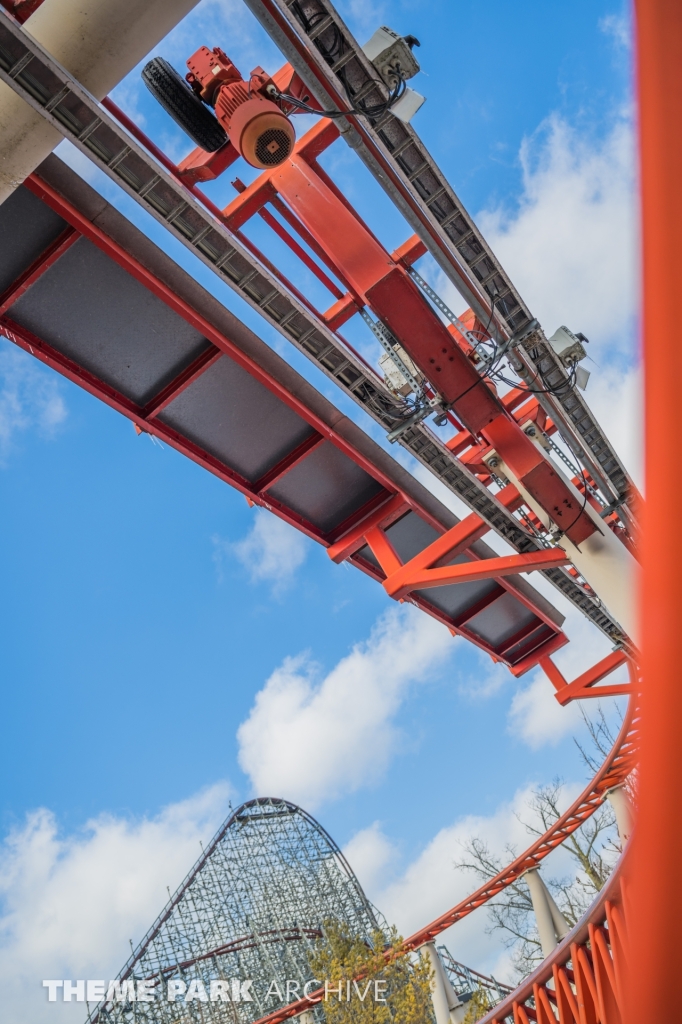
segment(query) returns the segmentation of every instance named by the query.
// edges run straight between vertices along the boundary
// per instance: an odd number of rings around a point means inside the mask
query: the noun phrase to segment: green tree
[[[479,987],[474,990],[470,1000],[467,1003],[467,1010],[464,1018],[462,1024],[476,1024],[492,1007],[487,994],[483,988]]]
[[[311,959],[311,966],[316,977],[327,983],[328,999],[323,1003],[328,1024],[432,1024],[431,982],[432,972],[428,959],[424,955],[412,956],[403,953],[401,936],[392,928],[388,941],[382,931],[377,930],[369,943],[349,932],[347,927],[334,922],[328,922],[325,927],[326,941],[321,941]]]

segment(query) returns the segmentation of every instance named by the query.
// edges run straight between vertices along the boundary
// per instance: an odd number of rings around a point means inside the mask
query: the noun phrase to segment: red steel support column
[[[636,0],[638,42],[643,245],[646,471],[646,505],[644,518],[642,615],[643,641],[642,751],[638,822],[635,831],[635,862],[631,882],[635,917],[628,929],[633,945],[629,975],[633,982],[625,1018],[629,1023],[680,1019],[670,981],[678,976],[682,914],[682,824],[679,807],[682,784],[682,688],[681,684],[682,588],[682,547],[675,525],[682,502],[682,483],[679,474],[670,471],[669,457],[660,440],[677,434],[682,373],[682,351],[674,329],[682,284],[682,4],[678,0]],[[660,526],[663,516],[670,528]]]

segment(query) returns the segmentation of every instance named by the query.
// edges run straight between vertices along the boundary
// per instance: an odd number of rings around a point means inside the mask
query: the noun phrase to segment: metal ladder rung
[[[401,143],[391,152],[391,156],[396,159],[412,145],[414,144],[414,140],[408,135],[406,139]]]
[[[426,170],[430,168],[428,161],[424,161],[417,169],[410,173],[407,177],[410,182],[414,182],[416,178]]]
[[[347,52],[348,53],[342,55],[331,67],[332,72],[336,73],[340,70],[356,56],[356,55],[352,49]]]
[[[308,37],[312,42],[327,29],[332,25],[334,20],[332,15],[327,15],[316,25],[308,32]]]
[[[443,186],[438,190],[425,201],[427,207],[429,207],[447,192],[446,186]]]

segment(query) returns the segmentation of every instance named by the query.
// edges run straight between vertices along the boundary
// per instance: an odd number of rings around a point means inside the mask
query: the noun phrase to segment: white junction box
[[[379,364],[389,388],[397,394],[405,396],[413,391],[412,385],[405,377],[387,351],[378,360]],[[422,376],[420,372],[404,349],[399,345],[395,347],[397,354],[413,378],[420,380]]]
[[[583,341],[587,341],[583,335],[575,335],[566,326],[560,326],[548,340],[550,345],[555,352],[566,366],[586,358],[587,353],[583,345]]]
[[[406,87],[404,92],[397,101],[394,102],[390,109],[391,113],[400,120],[405,123],[409,122],[425,101],[425,97],[408,87]]]
[[[391,88],[395,86],[397,77],[408,79],[419,73],[420,67],[412,51],[410,43],[419,45],[414,37],[402,37],[386,26],[381,26],[361,49],[373,64],[387,85]],[[396,73],[396,67],[400,68],[400,77]]]

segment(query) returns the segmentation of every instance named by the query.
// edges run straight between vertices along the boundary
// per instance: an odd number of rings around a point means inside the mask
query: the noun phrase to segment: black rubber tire
[[[142,78],[146,86],[165,110],[195,143],[199,147],[208,152],[214,152],[221,148],[228,140],[227,134],[208,107],[204,104],[178,72],[163,58],[155,57],[146,64],[142,72]]]

